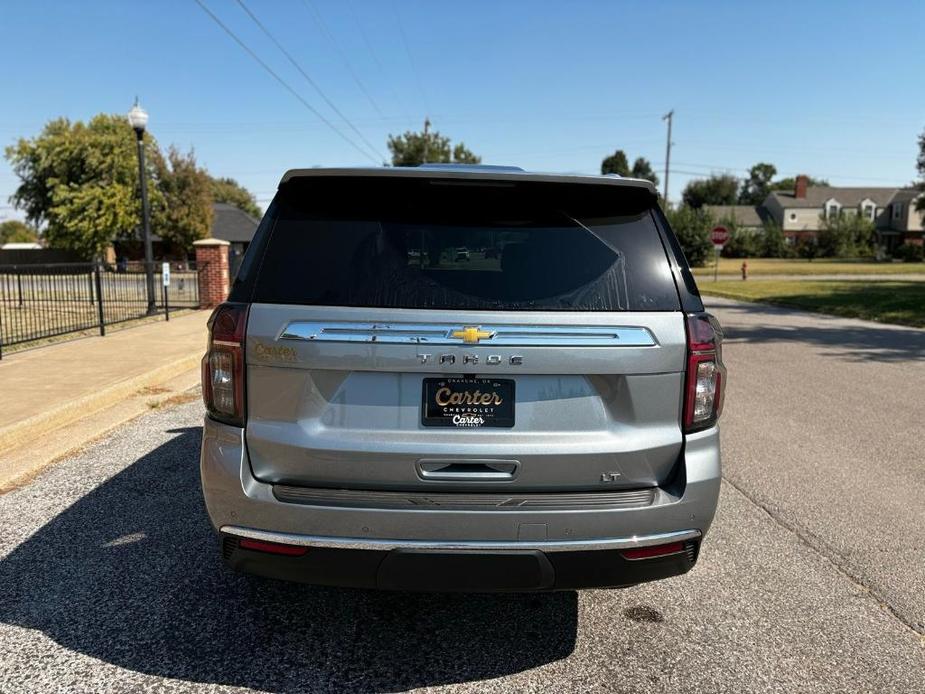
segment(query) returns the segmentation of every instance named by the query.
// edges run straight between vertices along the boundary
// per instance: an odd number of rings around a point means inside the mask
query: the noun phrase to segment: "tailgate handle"
[[[457,460],[436,460],[430,459],[417,461],[417,468],[420,478],[428,480],[484,481],[508,481],[514,479],[520,464],[517,460],[509,460],[479,459]]]

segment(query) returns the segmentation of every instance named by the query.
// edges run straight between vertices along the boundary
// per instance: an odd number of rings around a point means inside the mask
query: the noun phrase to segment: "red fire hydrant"
[[[743,261],[741,268],[742,280],[747,280],[748,266],[748,265],[747,261]]]

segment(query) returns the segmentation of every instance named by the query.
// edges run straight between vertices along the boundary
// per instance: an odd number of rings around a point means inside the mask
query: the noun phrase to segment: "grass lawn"
[[[702,294],[788,306],[845,317],[852,317],[925,328],[925,282],[881,281],[829,281],[795,280],[784,281],[768,280],[753,282],[737,280],[722,280],[717,282],[700,282],[699,286]]]
[[[818,259],[811,261],[800,259],[753,258],[748,260],[749,275],[791,274],[795,275],[834,274],[925,274],[925,263],[883,262],[873,262],[868,260],[848,259]],[[719,258],[719,274],[740,276],[743,259],[729,258]],[[696,277],[712,276],[715,271],[711,262],[707,267],[692,269]]]

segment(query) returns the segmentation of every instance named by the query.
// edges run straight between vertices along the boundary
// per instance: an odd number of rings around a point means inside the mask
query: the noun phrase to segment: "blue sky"
[[[564,2],[369,0],[244,0],[252,11],[383,157],[388,134],[421,127],[426,114],[436,129],[476,151],[486,163],[519,165],[536,170],[597,172],[601,158],[616,148],[650,159],[662,175],[666,134],[661,115],[675,109],[670,197],[676,200],[687,180],[716,171],[742,175],[756,161],[771,161],[783,176],[806,172],[840,185],[900,185],[915,179],[916,138],[925,128],[925,2]],[[266,204],[286,168],[322,165],[366,165],[373,163],[333,132],[257,64],[191,0],[44,2],[0,1],[0,145],[33,135],[53,116],[85,119],[100,111],[126,113],[137,93],[151,117],[149,127],[161,144],[192,148],[213,174],[238,178]],[[222,21],[304,98],[354,140],[360,140],[328,107],[234,0],[202,0]],[[17,181],[6,162],[0,160],[0,218],[19,216],[6,202]]]

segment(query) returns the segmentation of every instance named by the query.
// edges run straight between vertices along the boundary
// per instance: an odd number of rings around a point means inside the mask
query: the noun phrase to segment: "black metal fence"
[[[149,309],[147,283],[144,263],[109,265],[93,263],[65,263],[61,264],[0,265],[0,358],[4,347],[89,330],[97,330],[104,336],[106,326],[146,317]],[[194,262],[171,263],[169,288],[163,288],[162,263],[154,263],[155,308],[158,313],[167,313],[174,308],[199,308],[198,269]]]

